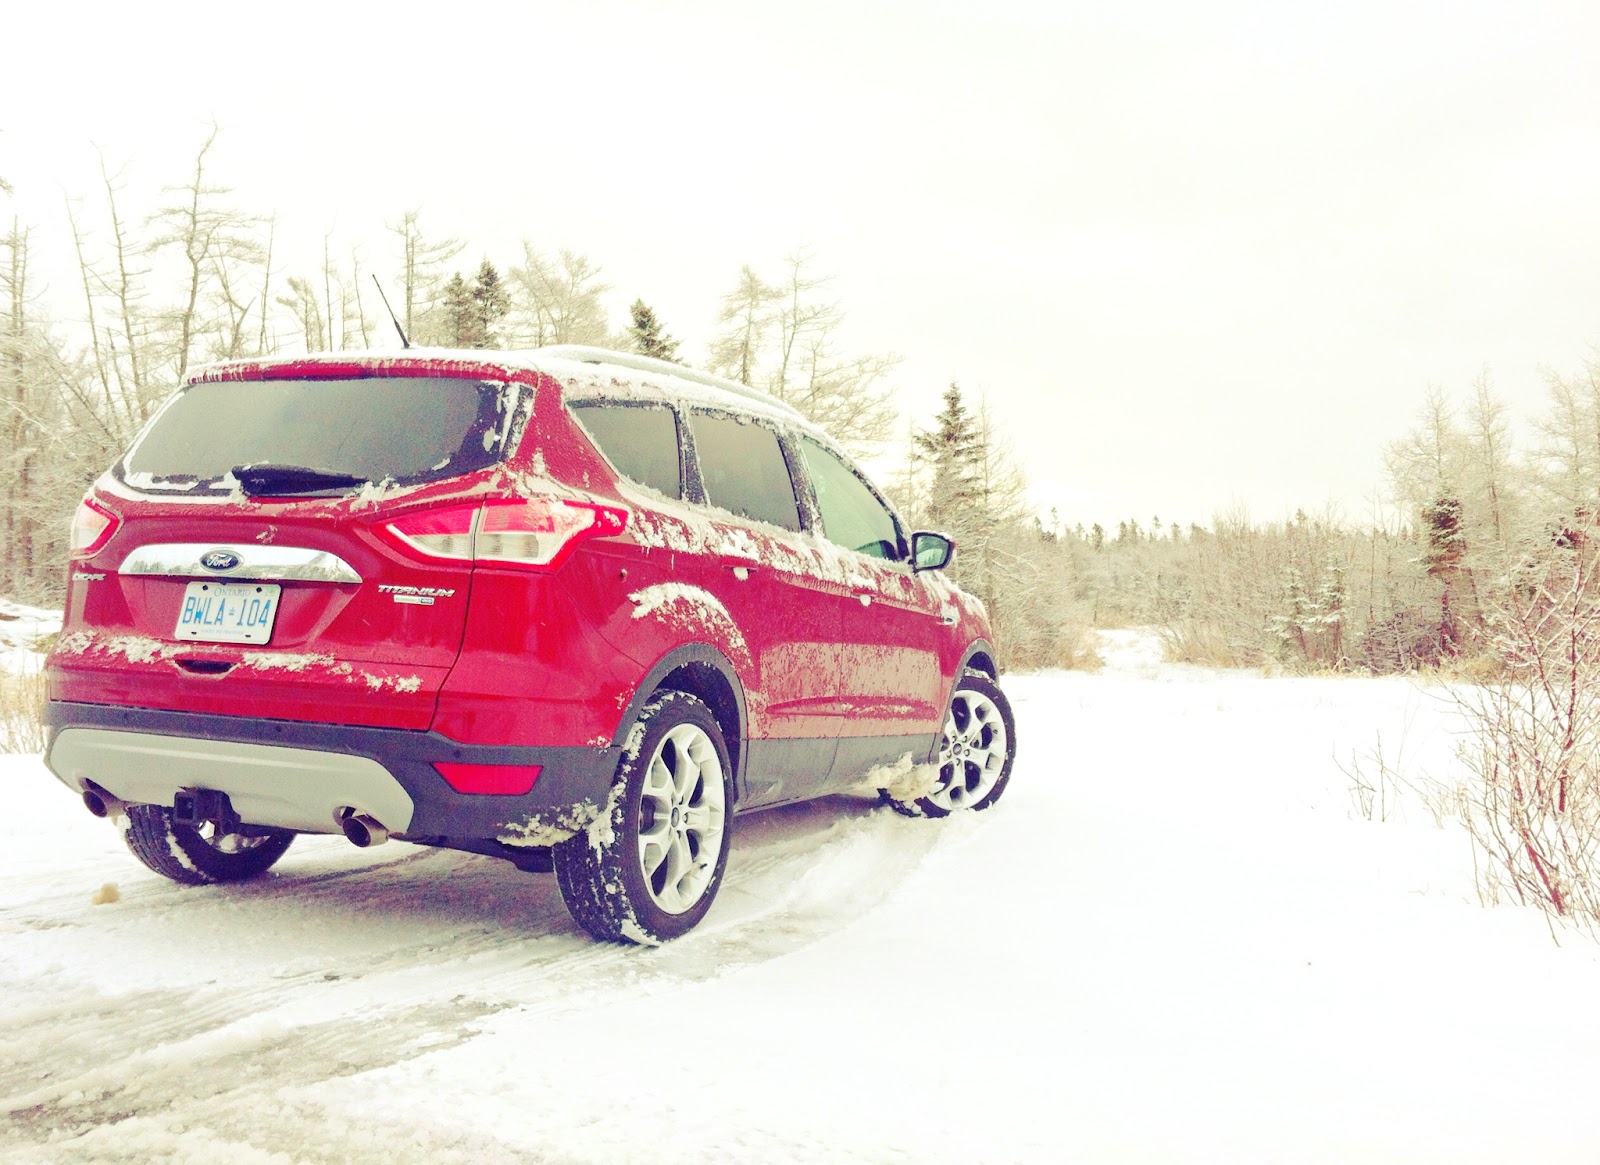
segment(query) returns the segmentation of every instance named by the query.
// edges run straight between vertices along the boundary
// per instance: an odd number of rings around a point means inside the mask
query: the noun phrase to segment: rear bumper
[[[465,745],[431,732],[314,723],[51,701],[44,716],[51,733],[44,760],[54,775],[77,793],[90,780],[126,803],[172,804],[175,792],[189,787],[225,791],[244,822],[305,832],[339,833],[338,812],[349,807],[373,817],[397,836],[430,843],[495,840],[513,846],[549,845],[589,823],[604,804],[622,751],[615,747],[521,747]],[[524,795],[469,794],[456,791],[433,766],[433,761],[542,767],[531,792]]]

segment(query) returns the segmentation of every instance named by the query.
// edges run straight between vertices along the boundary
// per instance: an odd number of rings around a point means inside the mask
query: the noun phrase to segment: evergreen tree
[[[472,289],[457,271],[445,286],[443,302],[446,342],[451,346],[465,348],[487,348],[487,338],[483,333]]]
[[[507,290],[498,273],[486,257],[481,264],[471,292],[473,311],[474,337],[478,342],[466,346],[485,348],[493,347],[498,343],[500,326],[509,311],[509,299]]]
[[[667,335],[653,310],[640,299],[636,299],[630,308],[632,322],[627,332],[635,351],[646,356],[673,362],[677,362],[678,341]]]
[[[1429,575],[1441,583],[1439,632],[1438,639],[1441,652],[1447,656],[1456,655],[1460,642],[1460,629],[1452,604],[1454,586],[1466,548],[1462,519],[1462,508],[1459,499],[1442,495],[1424,506],[1421,514],[1424,545],[1423,560]]]
[[[932,472],[926,507],[927,520],[933,527],[950,531],[960,542],[962,535],[975,529],[981,519],[981,498],[977,480],[981,451],[974,419],[965,407],[958,384],[952,382],[943,397],[944,407],[936,417],[936,426],[933,430],[913,434],[914,449],[925,459]]]

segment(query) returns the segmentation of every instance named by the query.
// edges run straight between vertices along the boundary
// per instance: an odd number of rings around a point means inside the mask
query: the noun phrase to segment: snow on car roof
[[[544,348],[509,351],[420,348],[397,351],[355,351],[221,362],[197,368],[189,377],[189,383],[308,376],[354,377],[368,372],[472,374],[521,379],[518,374],[541,373],[558,380],[569,395],[609,400],[659,400],[730,409],[819,431],[793,407],[763,391],[688,367],[636,355],[574,345],[560,345]]]

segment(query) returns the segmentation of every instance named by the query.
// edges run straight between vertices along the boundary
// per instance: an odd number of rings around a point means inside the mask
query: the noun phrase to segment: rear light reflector
[[[626,526],[628,511],[619,508],[560,499],[543,498],[519,500],[493,500],[478,506],[455,506],[409,514],[379,528],[388,540],[430,558],[552,571],[562,564],[578,543],[588,538],[620,533]]]
[[[87,558],[95,554],[106,545],[120,524],[120,518],[93,499],[92,495],[85,495],[72,519],[69,536],[69,556]]]
[[[456,792],[470,794],[523,795],[531,791],[543,766],[476,764],[452,762],[434,762],[433,766]]]

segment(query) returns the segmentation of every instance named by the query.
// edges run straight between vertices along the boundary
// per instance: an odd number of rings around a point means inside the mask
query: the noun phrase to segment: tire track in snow
[[[238,1017],[232,997],[221,997],[205,1004],[193,1030],[174,1034],[172,1012],[187,1020],[194,1010],[178,1004],[168,1008],[161,1020],[145,1028],[159,1041],[109,1063],[102,1054],[63,1080],[23,1094],[0,1098],[0,1108],[18,1126],[32,1133],[79,1130],[122,1120],[135,1113],[147,1117],[160,1112],[207,1105],[215,1099],[250,1090],[267,1081],[319,1082],[397,1063],[435,1049],[453,1046],[471,1038],[473,1021],[498,1009],[486,1003],[461,999],[397,1008],[381,1008],[357,1017],[324,1019],[308,1024],[289,1025],[271,1009]],[[145,999],[143,1006],[159,1005],[161,1001]],[[129,1032],[130,1044],[140,1033]]]
[[[717,977],[800,949],[858,920],[884,901],[948,834],[948,823],[910,820],[859,799],[832,798],[739,819],[725,886],[705,923],[690,935],[657,951],[592,943],[568,920],[552,878],[520,872],[502,862],[436,851],[299,877],[290,870],[260,883],[193,890],[156,883],[139,887],[110,913],[89,915],[80,898],[58,895],[28,904],[32,943],[52,946],[51,924],[79,930],[92,925],[113,944],[165,923],[169,959],[213,980],[200,987],[119,991],[64,984],[61,976],[27,986],[0,1039],[0,1110],[12,1115],[0,1147],[83,1136],[102,1126],[133,1120],[178,1128],[198,1123],[246,1142],[271,1144],[270,1123],[252,1115],[251,1096],[310,1088],[318,1082],[396,1064],[473,1038],[480,1020],[509,1008],[557,1018],[604,1006],[607,995],[662,992],[681,982]],[[281,929],[289,950],[306,926],[348,931],[334,951],[251,970],[225,955],[231,939]]]

